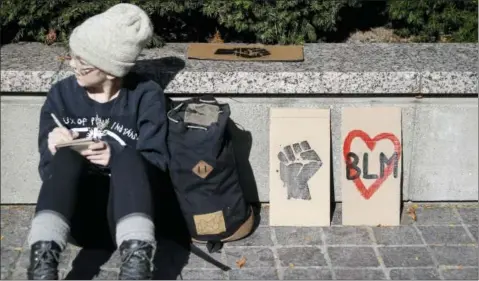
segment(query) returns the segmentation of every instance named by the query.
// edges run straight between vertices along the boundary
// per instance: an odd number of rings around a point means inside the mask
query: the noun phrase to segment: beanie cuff
[[[126,75],[131,69],[136,63],[129,63],[113,60],[104,55],[107,54],[100,54],[93,52],[94,48],[89,47],[84,45],[85,41],[81,40],[75,33],[75,30],[70,37],[69,43],[70,47],[73,53],[93,66],[107,73],[116,77],[122,77]],[[89,44],[96,44],[93,42],[89,42]]]

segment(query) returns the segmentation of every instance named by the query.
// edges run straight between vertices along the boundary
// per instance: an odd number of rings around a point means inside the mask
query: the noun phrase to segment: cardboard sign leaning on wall
[[[341,128],[343,149],[342,148],[341,163],[342,175],[341,179],[342,209],[342,225],[370,225],[374,226],[381,225],[399,225],[400,221],[401,169],[401,159],[402,155],[401,144],[401,108],[344,108],[342,112],[342,124]]]
[[[330,220],[330,109],[322,109],[275,108],[270,108],[270,221],[270,225],[275,226],[330,226]]]

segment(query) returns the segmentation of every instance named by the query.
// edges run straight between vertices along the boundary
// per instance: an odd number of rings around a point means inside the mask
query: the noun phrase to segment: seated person
[[[166,171],[168,156],[166,141],[167,126],[165,100],[161,87],[153,81],[141,79],[130,71],[140,53],[151,38],[153,31],[152,24],[146,13],[135,5],[122,3],[88,19],[75,29],[69,39],[71,54],[70,64],[75,74],[53,85],[41,110],[38,141],[40,156],[39,171],[42,183],[28,241],[31,249],[30,264],[27,271],[28,279],[58,279],[59,256],[70,240],[81,247],[89,247],[86,241],[97,241],[100,246],[119,248],[121,263],[119,279],[152,279],[152,260],[156,250],[151,177],[158,171]],[[56,148],[57,144],[85,137],[97,140],[87,148],[77,151],[70,147]],[[111,244],[105,245],[105,236]]]

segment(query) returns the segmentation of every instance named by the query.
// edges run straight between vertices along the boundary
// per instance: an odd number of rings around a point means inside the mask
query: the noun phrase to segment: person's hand
[[[110,160],[111,152],[109,145],[105,142],[103,141],[99,141],[89,146],[87,150],[82,151],[81,154],[84,156],[92,163],[103,166],[107,166]]]
[[[55,127],[48,135],[48,148],[52,154],[53,155],[56,153],[57,149],[56,150],[56,145],[66,142],[71,141],[79,136],[78,132],[74,132],[67,129],[68,128],[60,127]]]

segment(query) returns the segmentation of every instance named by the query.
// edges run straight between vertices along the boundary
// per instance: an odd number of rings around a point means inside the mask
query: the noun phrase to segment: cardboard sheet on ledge
[[[260,61],[293,62],[304,61],[304,57],[303,46],[297,45],[272,45],[250,44],[229,44],[207,43],[193,43],[189,45],[187,55],[188,59],[211,60],[236,61]]]

